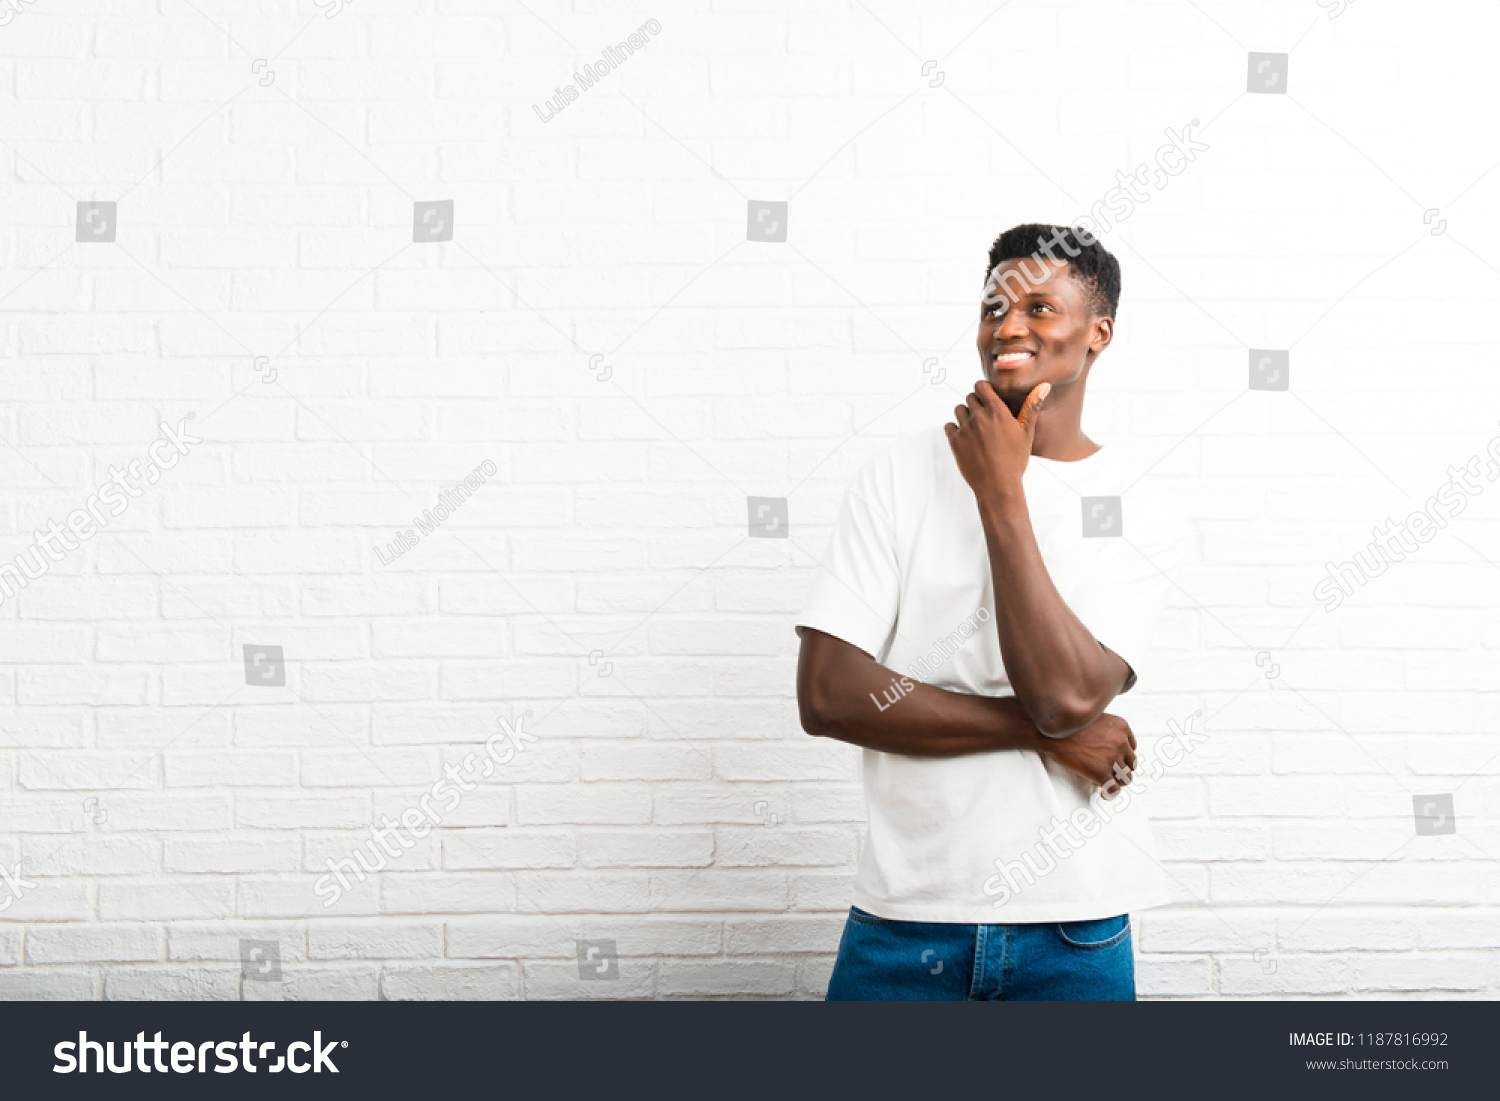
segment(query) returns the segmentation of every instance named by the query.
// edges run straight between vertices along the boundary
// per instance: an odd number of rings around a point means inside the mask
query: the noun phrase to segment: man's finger
[[[989,380],[981,380],[975,384],[974,395],[982,405],[989,406],[999,402],[999,398]]]
[[[1047,382],[1038,384],[1028,396],[1017,419],[1024,428],[1030,426],[1034,421],[1051,388],[1051,384]]]
[[[971,416],[975,415],[984,408],[984,404],[976,394],[971,392],[966,399],[966,406]]]

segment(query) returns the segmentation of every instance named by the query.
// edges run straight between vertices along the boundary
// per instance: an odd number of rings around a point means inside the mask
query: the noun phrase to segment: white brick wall
[[[832,962],[863,818],[854,750],[805,738],[796,722],[792,625],[848,475],[890,438],[945,419],[970,384],[975,299],[988,242],[1008,224],[1074,219],[1193,118],[1210,148],[1105,237],[1125,269],[1119,339],[1096,370],[1085,426],[1099,437],[1144,439],[1192,509],[1193,559],[1159,627],[1154,672],[1120,708],[1146,741],[1202,708],[1211,740],[1146,794],[1178,903],[1137,917],[1140,988],[1149,997],[1492,997],[1500,992],[1500,690],[1500,491],[1487,488],[1435,539],[1326,613],[1312,588],[1386,517],[1404,517],[1498,433],[1493,305],[1500,275],[1497,8],[1472,0],[1411,13],[1375,2],[820,2],[498,5],[478,0],[278,0],[255,5],[23,0],[0,10],[0,138],[4,167],[0,563],[11,560],[183,418],[203,443],[0,610],[0,861],[34,883],[0,915],[0,998],[820,997]],[[531,742],[429,834],[325,910],[315,878],[528,708]],[[645,48],[544,124],[533,107],[648,18],[660,21]],[[496,472],[441,528],[392,558],[413,517],[486,460]],[[1290,392],[1247,391],[1247,348],[1291,350]],[[789,540],[747,537],[748,495],[789,498]],[[747,200],[790,201],[786,243],[746,241]],[[1250,51],[1290,53],[1286,95],[1246,93]],[[1416,837],[1412,796],[1451,794],[1459,832]],[[74,242],[78,202],[118,202],[115,242]],[[453,240],[413,244],[414,202],[454,201]],[[246,685],[244,645],[284,647],[286,686]],[[581,982],[576,940],[616,941],[618,980]],[[240,940],[276,942],[281,982],[243,978]]]

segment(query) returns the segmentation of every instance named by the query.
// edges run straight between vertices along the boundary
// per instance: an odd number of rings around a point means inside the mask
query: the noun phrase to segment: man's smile
[[[994,356],[992,362],[995,367],[1007,369],[1017,367],[1029,362],[1035,358],[1036,353],[1025,349],[1004,350]]]

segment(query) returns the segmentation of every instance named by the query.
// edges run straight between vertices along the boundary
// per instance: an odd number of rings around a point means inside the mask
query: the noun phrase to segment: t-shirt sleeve
[[[1140,680],[1148,677],[1150,640],[1188,556],[1189,529],[1180,506],[1163,491],[1144,490],[1135,495],[1127,493],[1122,502],[1123,534],[1110,540],[1098,563],[1068,597],[1069,606],[1099,642],[1120,656]]]
[[[829,544],[815,576],[804,609],[794,625],[799,638],[805,626],[838,637],[880,660],[897,620],[900,590],[894,526],[889,505],[889,482],[879,476],[878,463],[869,463],[861,469],[841,502]]]

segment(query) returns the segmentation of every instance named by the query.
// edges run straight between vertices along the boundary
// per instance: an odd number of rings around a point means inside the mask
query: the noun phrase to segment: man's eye
[[[1004,304],[989,307],[986,312],[985,317],[993,319],[1002,316],[1008,311],[1008,306]]]

